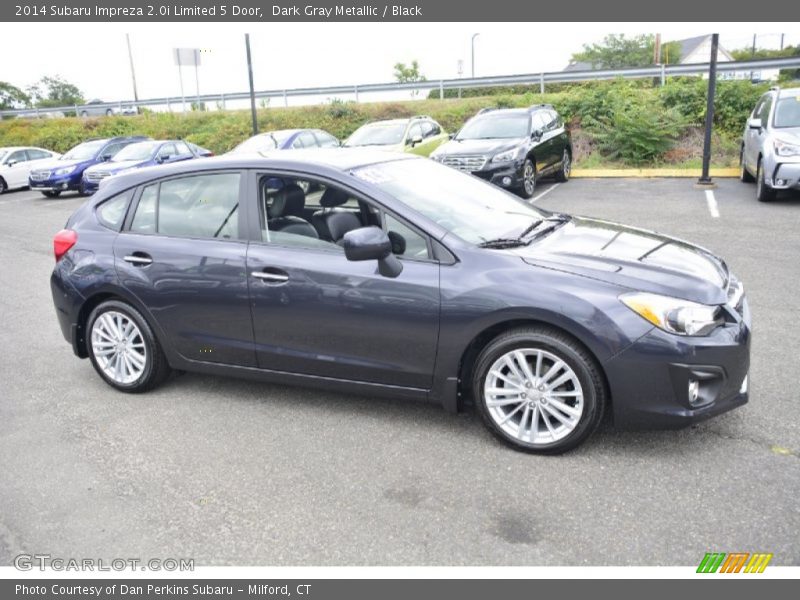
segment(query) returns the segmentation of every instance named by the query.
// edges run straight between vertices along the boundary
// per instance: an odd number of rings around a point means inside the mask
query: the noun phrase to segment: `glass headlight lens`
[[[70,166],[72,167],[66,167],[55,170],[54,174],[57,175],[66,175],[73,172],[74,171],[76,167],[74,166]]]
[[[654,294],[634,292],[620,296],[620,300],[629,308],[654,325],[670,333],[689,336],[703,336],[709,333],[723,322],[720,316],[720,307],[696,303],[682,299]]]
[[[492,162],[509,162],[515,160],[520,152],[519,147],[499,153],[492,158]]]
[[[795,156],[800,156],[800,145],[792,143],[779,139],[775,139],[773,141],[775,152],[778,156],[788,157]]]

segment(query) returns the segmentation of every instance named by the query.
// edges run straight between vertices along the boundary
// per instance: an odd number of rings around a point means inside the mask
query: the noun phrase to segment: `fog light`
[[[782,186],[786,185],[786,181],[782,179],[777,179],[774,183],[778,186]]]
[[[740,395],[748,392],[748,379],[749,375],[746,375],[743,381],[739,391]]]
[[[511,183],[511,178],[509,177],[503,177],[502,182],[503,185],[505,186],[509,186]]]
[[[61,187],[62,187],[62,189],[66,190],[68,187],[68,183],[64,182],[66,183],[63,183]]]
[[[691,404],[696,404],[699,397],[700,385],[698,380],[689,379],[688,389],[689,399]]]

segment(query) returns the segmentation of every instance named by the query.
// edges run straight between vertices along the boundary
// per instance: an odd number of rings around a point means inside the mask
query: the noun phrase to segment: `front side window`
[[[8,162],[11,163],[11,162],[15,163],[26,162],[27,158],[26,154],[24,150],[19,150],[12,153],[9,157]]]
[[[199,175],[168,180],[150,185],[143,189],[130,230],[137,233],[156,233],[169,236],[204,238],[239,239],[238,220],[240,173],[219,173]]]

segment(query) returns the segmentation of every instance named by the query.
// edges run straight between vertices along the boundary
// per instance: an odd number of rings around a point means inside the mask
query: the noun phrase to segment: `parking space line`
[[[558,187],[561,183],[556,183],[547,189],[543,192],[533,198],[533,199],[529,202],[534,203],[547,194],[551,191]]]
[[[719,218],[720,216],[718,205],[716,199],[712,190],[706,190],[705,192],[708,209],[710,213],[713,218]]]

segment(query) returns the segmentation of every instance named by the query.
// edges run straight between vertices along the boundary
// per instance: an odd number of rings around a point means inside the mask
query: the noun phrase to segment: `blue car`
[[[743,286],[720,257],[688,242],[620,224],[541,210],[488,182],[427,159],[378,151],[335,149],[221,157],[135,170],[109,179],[94,197],[77,209],[54,239],[56,264],[51,279],[52,295],[63,335],[79,358],[88,358],[103,381],[121,392],[144,392],[165,381],[171,370],[235,376],[356,393],[410,398],[438,403],[454,412],[470,401],[492,433],[518,450],[549,454],[570,450],[588,438],[608,411],[618,427],[682,427],[746,404],[751,337],[750,314]]]
[[[325,148],[338,147],[342,144],[337,138],[324,130],[312,129],[288,129],[284,130],[277,130],[258,134],[246,140],[231,150],[228,154],[241,154],[274,150],[285,150],[307,148]]]
[[[74,147],[58,159],[38,165],[30,173],[28,181],[30,189],[39,191],[46,197],[56,197],[63,192],[74,191],[84,192],[82,180],[83,174],[86,169],[96,164],[110,160],[114,155],[125,147],[133,143],[149,139],[145,136],[128,136],[91,140]]]
[[[100,182],[107,177],[118,174],[129,169],[138,168],[193,159],[200,157],[186,142],[179,140],[147,140],[128,145],[112,157],[109,161],[91,166],[84,171],[82,181],[83,192],[89,194],[96,192],[99,187]]]

